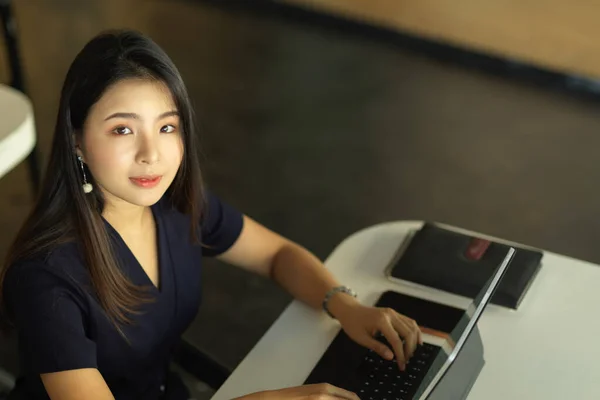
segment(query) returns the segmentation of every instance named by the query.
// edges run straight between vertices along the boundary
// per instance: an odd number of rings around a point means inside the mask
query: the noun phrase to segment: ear
[[[75,145],[75,152],[77,156],[82,158],[82,162],[83,160],[85,163],[85,158],[79,144],[79,139],[80,135],[74,133],[72,136],[72,140]]]
[[[85,158],[82,153],[80,149],[78,148],[76,148],[76,154],[79,160],[80,157],[81,159],[81,161],[85,163]]]

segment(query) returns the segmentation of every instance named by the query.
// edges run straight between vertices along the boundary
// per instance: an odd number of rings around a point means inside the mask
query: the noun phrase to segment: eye
[[[132,133],[131,129],[128,128],[124,126],[120,126],[116,128],[112,131],[112,132],[118,135],[126,135]]]
[[[162,127],[160,131],[163,133],[171,133],[176,131],[176,127],[172,125],[166,125]]]

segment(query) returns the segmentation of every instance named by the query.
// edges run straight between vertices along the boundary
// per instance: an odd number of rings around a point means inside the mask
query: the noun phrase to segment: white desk
[[[27,157],[34,147],[36,140],[33,110],[30,100],[20,92],[7,86],[0,84],[0,178],[8,172]]]
[[[600,319],[597,314],[600,303],[600,268],[593,264],[546,252],[540,273],[517,311],[490,305],[478,323],[485,349],[486,363],[469,396],[469,400],[544,399],[600,399]],[[323,314],[294,301],[270,328],[214,396],[212,400],[223,400],[258,391],[301,385],[339,330],[339,325]],[[465,308],[469,300],[461,297],[412,285],[389,282],[383,275],[384,269],[408,231],[420,227],[421,222],[397,222],[372,227],[354,234],[341,243],[326,261],[326,266],[343,283],[359,291],[359,299],[365,304],[374,304],[379,294],[386,290],[393,290],[455,306]]]

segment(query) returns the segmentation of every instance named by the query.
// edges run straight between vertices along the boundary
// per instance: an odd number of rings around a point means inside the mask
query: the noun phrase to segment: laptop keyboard
[[[361,400],[411,400],[419,385],[441,348],[430,344],[424,344],[418,347],[403,372],[399,368],[396,359],[386,360],[370,349],[358,369],[358,373],[353,380],[354,386],[352,390],[358,395]]]

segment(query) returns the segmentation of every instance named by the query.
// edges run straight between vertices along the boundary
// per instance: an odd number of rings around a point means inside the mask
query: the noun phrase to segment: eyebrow
[[[115,118],[120,118],[140,120],[142,119],[139,114],[133,113],[122,112],[118,112],[112,114],[105,118],[105,121]],[[173,111],[169,111],[162,114],[158,116],[157,121],[171,116],[179,116],[179,112],[174,110]]]

